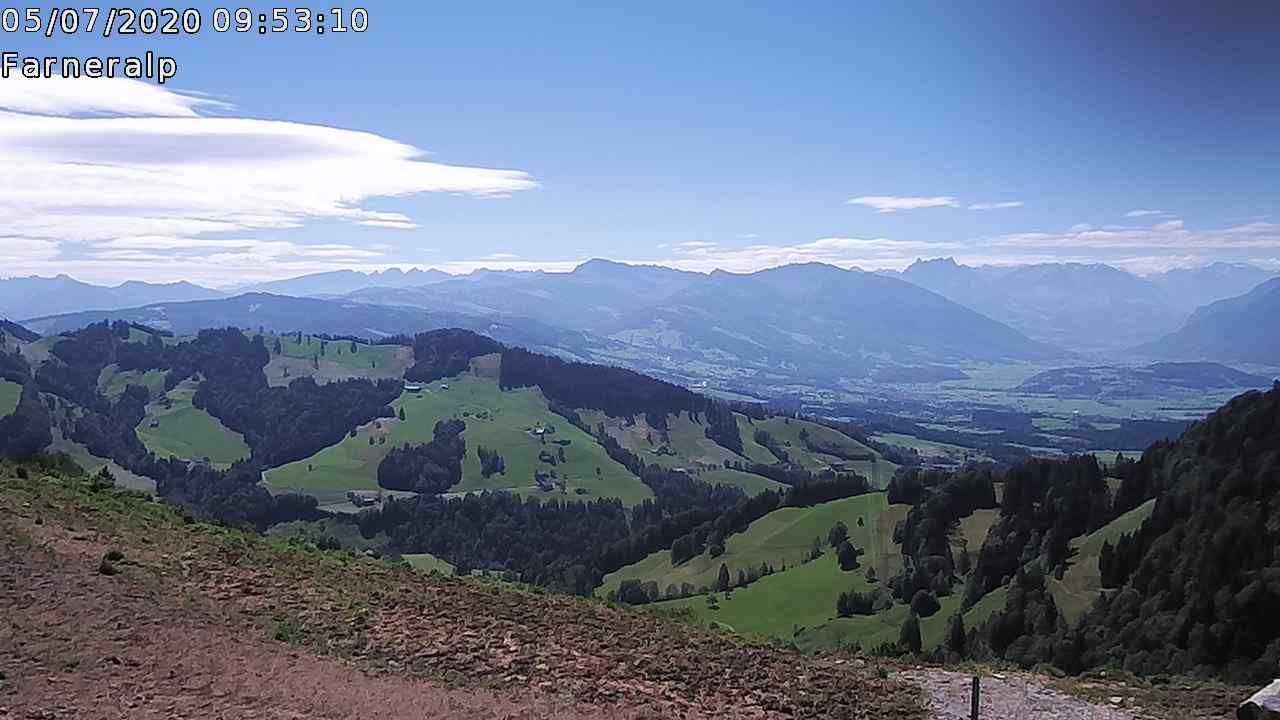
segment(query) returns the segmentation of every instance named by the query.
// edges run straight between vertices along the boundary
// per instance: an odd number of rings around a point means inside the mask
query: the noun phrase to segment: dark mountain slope
[[[1275,365],[1280,364],[1280,277],[1266,282],[1242,296],[1216,302],[1198,309],[1180,330],[1136,349],[1144,355],[1177,359],[1203,359],[1224,362],[1250,362]]]
[[[7,320],[0,319],[0,335],[11,337],[20,342],[33,342],[39,339],[40,335],[17,323]]]

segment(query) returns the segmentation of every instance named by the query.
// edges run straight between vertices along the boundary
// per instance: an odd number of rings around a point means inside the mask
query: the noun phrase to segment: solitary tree
[[[846,525],[843,521],[837,521],[830,529],[827,536],[828,544],[832,547],[837,547],[848,538],[848,529]]]
[[[730,574],[726,564],[722,563],[719,570],[716,589],[719,591],[724,591],[729,588],[730,580]]]
[[[962,614],[956,613],[950,620],[947,634],[946,645],[948,650],[962,656],[965,654],[966,644],[966,632]]]
[[[403,422],[406,418],[406,414],[403,407],[398,410],[398,419]]]
[[[911,612],[901,628],[899,640],[899,645],[902,650],[914,654],[921,653],[922,645],[921,633],[918,617]]]
[[[846,540],[842,540],[838,545],[836,549],[839,563],[842,570],[846,571],[850,571],[859,567],[858,559],[859,555],[859,550]]]

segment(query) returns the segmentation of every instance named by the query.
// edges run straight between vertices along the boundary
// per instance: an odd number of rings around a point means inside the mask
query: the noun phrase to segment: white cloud
[[[879,213],[889,213],[906,210],[942,207],[959,207],[959,202],[955,197],[949,196],[919,197],[889,196],[862,196],[848,199],[844,204],[865,206],[874,209]]]
[[[739,272],[746,272],[793,263],[820,262],[845,267],[881,268],[886,267],[904,267],[921,254],[932,255],[962,248],[960,244],[947,242],[937,243],[891,240],[883,238],[866,239],[841,237],[829,237],[810,242],[791,245],[756,244],[740,248],[698,247],[678,249],[675,257],[662,260],[660,264],[682,269],[706,272],[718,269]]]
[[[94,261],[105,269],[126,259],[144,264],[172,260],[171,278],[187,267],[196,271],[185,276],[227,285],[226,276],[272,274],[329,269],[339,261],[375,260],[384,254],[377,246],[321,245],[245,238],[324,221],[400,230],[415,229],[418,223],[403,213],[371,210],[362,205],[374,198],[399,198],[422,193],[443,193],[479,197],[508,194],[538,186],[527,173],[517,170],[461,166],[428,161],[423,150],[371,133],[294,122],[206,116],[200,112],[226,105],[130,80],[10,80],[0,80],[0,226],[7,235],[0,250],[7,271],[48,272],[74,266],[92,271]]]
[[[688,249],[705,248],[716,247],[718,243],[703,241],[687,241],[679,243],[676,247]]]
[[[1164,210],[1136,209],[1125,213],[1124,216],[1130,218],[1135,218],[1159,216],[1163,216],[1167,214]]]
[[[515,260],[520,258],[519,255],[507,253],[492,253],[484,257],[483,260]]]
[[[74,78],[38,79],[11,76],[0,82],[0,109],[29,114],[59,116],[102,114],[148,117],[198,117],[199,109],[230,109],[227,103],[194,94],[171,91],[149,83],[119,78],[107,79]]]
[[[1002,201],[996,202],[973,203],[968,206],[968,210],[986,210],[1019,208],[1025,204],[1021,201]]]
[[[1190,230],[1179,220],[1160,223],[1151,227],[1123,226],[1109,226],[1099,229],[1086,226],[1075,226],[1062,233],[1029,232],[1008,234],[981,240],[981,244],[992,247],[1087,250],[1165,249],[1175,251],[1198,249],[1236,250],[1251,248],[1280,248],[1280,224],[1258,222],[1218,229]]]

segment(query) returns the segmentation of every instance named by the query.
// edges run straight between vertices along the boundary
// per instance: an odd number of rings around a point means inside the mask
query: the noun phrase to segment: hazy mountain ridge
[[[180,303],[162,303],[122,310],[81,312],[33,319],[26,325],[39,332],[54,334],[72,331],[94,322],[123,320],[182,335],[191,335],[205,328],[234,327],[273,331],[377,338],[395,335],[409,335],[446,327],[458,327],[483,333],[505,342],[576,357],[602,342],[584,334],[551,327],[529,318],[485,318],[471,315],[372,305],[353,302],[252,293],[228,298]]]
[[[1185,318],[1186,311],[1168,301],[1166,291],[1153,282],[1105,264],[1052,263],[1012,267],[968,267],[949,259],[919,260],[901,273],[900,277],[1017,328],[1032,338],[1082,352],[1107,352],[1128,348],[1175,330]]]
[[[454,276],[436,269],[423,270],[415,268],[405,271],[398,268],[392,268],[368,273],[350,270],[342,270],[311,274],[280,280],[254,284],[239,289],[239,293],[257,292],[295,296],[344,295],[369,288],[384,288],[415,287],[450,279]]]
[[[131,281],[115,286],[102,286],[81,282],[64,274],[49,278],[33,276],[29,277],[0,278],[0,315],[20,320],[41,316],[89,310],[112,310],[162,302],[178,302],[225,297],[224,293],[187,282],[159,284]]]
[[[1280,364],[1280,278],[1274,278],[1241,296],[1219,301],[1198,309],[1182,328],[1160,339],[1137,348],[1138,352],[1147,356],[1187,359],[1205,359],[1226,362],[1249,362],[1275,365]]]

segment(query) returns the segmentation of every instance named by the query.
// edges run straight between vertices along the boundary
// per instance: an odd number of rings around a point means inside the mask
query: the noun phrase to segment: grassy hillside
[[[721,564],[725,564],[735,578],[738,569],[759,568],[762,564],[771,565],[777,570],[799,566],[808,555],[814,539],[819,536],[825,545],[827,532],[839,520],[848,526],[855,545],[868,551],[867,557],[873,557],[887,569],[896,553],[890,550],[892,526],[877,528],[877,521],[888,508],[883,492],[829,502],[806,508],[783,508],[770,513],[751,524],[747,529],[728,538],[723,555],[713,558],[705,552],[677,566],[671,566],[669,550],[657,552],[636,563],[608,575],[597,594],[605,595],[626,579],[639,579],[645,582],[656,581],[661,590],[672,584],[691,583],[695,588],[714,587]]]
[[[960,465],[970,462],[978,462],[989,461],[989,457],[975,449],[937,441],[928,440],[909,435],[897,433],[886,433],[873,436],[874,441],[892,445],[896,445],[915,450],[928,462]]]
[[[137,435],[148,449],[160,457],[175,457],[193,460],[206,460],[216,467],[229,467],[232,463],[249,456],[250,450],[241,436],[204,411],[192,405],[192,399],[198,387],[198,380],[188,379],[171,390],[163,397],[148,404],[146,415],[136,428]]]
[[[413,353],[410,347],[356,343],[353,353],[351,341],[326,341],[321,355],[321,339],[304,334],[300,343],[297,335],[270,335],[264,338],[272,356],[264,371],[271,385],[286,385],[298,377],[313,377],[320,383],[364,376],[373,379],[400,378],[413,362]],[[281,353],[275,353],[275,340],[279,338]]]
[[[1152,511],[1155,503],[1153,499],[1122,515],[1093,533],[1073,540],[1070,544],[1075,553],[1069,562],[1069,567],[1061,580],[1050,577],[1046,581],[1057,605],[1068,622],[1074,624],[1091,606],[1102,590],[1100,579],[1099,560],[1103,543],[1110,542],[1113,546],[1122,535],[1136,532]]]
[[[83,480],[16,472],[0,463],[0,507],[0,545],[12,583],[0,583],[0,614],[17,637],[40,639],[38,661],[6,663],[6,704],[43,716],[87,717],[101,712],[101,697],[124,698],[136,717],[355,717],[702,718],[759,715],[763,702],[777,717],[846,720],[869,717],[915,720],[924,716],[918,688],[851,663],[839,664],[751,644],[598,602],[413,571],[404,563],[376,560],[188,521],[171,508],[123,491],[96,489]]]
[[[50,449],[65,453],[90,475],[96,474],[105,466],[116,479],[116,484],[122,487],[154,494],[156,484],[153,479],[130,472],[112,461],[91,454],[86,447],[67,438],[62,434],[61,429],[55,426],[52,430],[53,441]]]
[[[465,422],[466,453],[463,465],[463,481],[450,490],[457,492],[504,489],[545,496],[534,484],[534,471],[554,472],[568,484],[564,497],[578,499],[617,497],[631,505],[652,496],[650,490],[625,468],[611,459],[593,438],[550,411],[541,392],[534,387],[505,392],[497,386],[495,367],[479,368],[473,362],[473,369],[462,375],[426,386],[421,393],[405,393],[393,403],[393,410],[405,412],[405,420],[390,418],[378,420],[309,458],[270,471],[264,476],[269,487],[276,491],[290,490],[316,496],[322,503],[343,501],[348,490],[377,490],[377,466],[393,446],[430,441],[437,421],[458,417]],[[483,478],[476,449],[481,445],[498,451],[505,460],[506,472]],[[538,458],[543,452],[556,457],[562,447],[566,461],[554,466]]]
[[[642,414],[631,419],[608,416],[597,410],[580,410],[579,414],[592,429],[603,423],[606,432],[625,448],[635,453],[647,464],[656,464],[669,469],[681,469],[705,481],[736,486],[750,494],[769,489],[785,489],[782,484],[761,476],[724,468],[724,461],[742,462],[744,458],[706,438],[704,424],[694,421],[688,412],[667,416],[667,428],[665,432],[650,427]]]
[[[764,429],[782,446],[792,462],[814,471],[842,467],[865,476],[871,483],[873,487],[886,488],[897,469],[897,465],[890,463],[869,447],[835,430],[819,424],[799,419],[780,417],[773,417],[751,422],[743,430],[744,443],[753,436],[755,429]],[[836,456],[808,449],[806,442],[801,437],[802,433],[819,446],[833,446],[845,454],[871,456],[870,460],[845,460]]]
[[[22,386],[7,380],[0,380],[0,417],[4,417],[14,412],[19,402],[22,390]]]
[[[164,383],[167,372],[163,370],[153,370],[145,372],[135,371],[120,371],[117,365],[111,364],[103,368],[99,375],[98,382],[98,391],[113,401],[121,396],[128,385],[140,385],[146,387],[154,399],[164,392]]]

